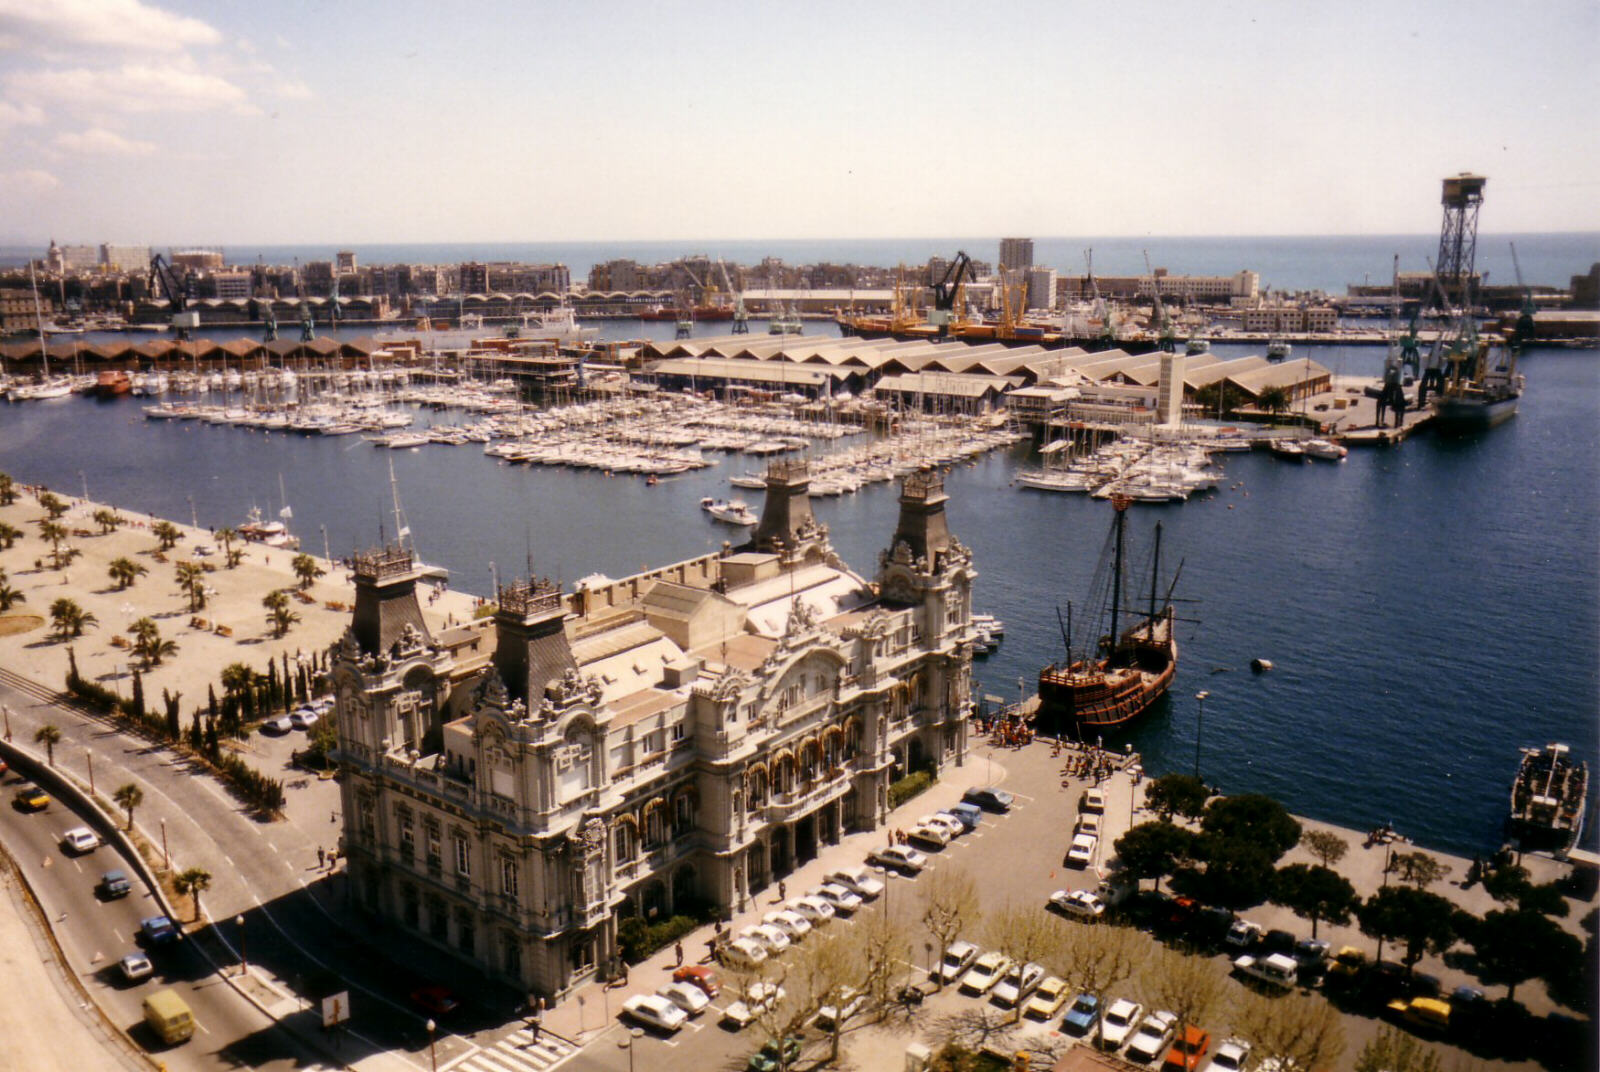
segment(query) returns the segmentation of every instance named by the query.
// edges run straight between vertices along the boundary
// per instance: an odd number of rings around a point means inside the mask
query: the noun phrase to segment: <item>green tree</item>
[[[1260,794],[1245,794],[1213,800],[1206,808],[1202,821],[1202,832],[1252,844],[1268,853],[1274,863],[1300,841],[1301,826],[1278,801]]]
[[[179,588],[188,596],[190,613],[204,608],[206,604],[206,580],[203,569],[198,563],[183,561],[176,565],[176,578]]]
[[[1416,851],[1408,853],[1393,854],[1389,864],[1390,870],[1402,881],[1423,889],[1450,874],[1452,868],[1424,852]]]
[[[141,788],[133,783],[128,783],[119,787],[114,793],[112,798],[115,803],[127,811],[127,829],[131,832],[133,828],[134,811],[143,802],[143,793]]]
[[[288,592],[281,590],[274,590],[264,597],[262,603],[268,611],[268,623],[275,637],[280,638],[286,635],[291,625],[301,620],[301,616],[290,608]]]
[[[1404,946],[1402,961],[1411,970],[1425,952],[1443,953],[1455,940],[1454,906],[1446,899],[1436,894],[1406,886],[1388,886],[1379,890],[1355,910],[1362,933],[1379,941],[1377,956],[1381,959],[1383,942],[1392,941]]]
[[[54,766],[53,749],[62,739],[62,734],[58,727],[51,723],[47,723],[39,728],[35,733],[33,739],[36,744],[43,744],[47,750],[47,759],[50,766]]]
[[[170,550],[182,539],[182,531],[170,521],[163,520],[154,524],[150,531],[158,539],[159,549],[163,552]]]
[[[225,564],[227,569],[234,569],[242,559],[244,551],[234,551],[233,542],[240,539],[239,532],[229,526],[216,530],[215,536],[223,543]]]
[[[1274,879],[1273,860],[1268,850],[1254,842],[1209,832],[1199,835],[1193,855],[1195,866],[1182,867],[1173,875],[1174,888],[1212,904],[1238,911],[1259,905],[1271,895]]]
[[[46,491],[40,494],[38,498],[39,505],[44,508],[50,520],[57,520],[67,512],[68,506],[66,502],[51,492]]]
[[[1194,856],[1196,838],[1192,832],[1165,822],[1145,822],[1135,826],[1114,842],[1114,847],[1126,873],[1138,881],[1147,878],[1154,879],[1156,889],[1160,888],[1161,880],[1175,871],[1180,864]]]
[[[128,588],[137,577],[144,575],[148,572],[147,567],[125,556],[114,559],[108,566],[108,575],[116,582],[119,590]]]
[[[299,579],[301,588],[306,589],[310,587],[316,578],[325,575],[326,571],[319,566],[313,556],[305,553],[301,553],[294,556],[291,562],[291,568]]]
[[[1359,899],[1349,881],[1327,867],[1294,863],[1277,871],[1271,901],[1288,908],[1301,918],[1310,920],[1313,926],[1312,937],[1317,937],[1319,922],[1326,921],[1338,927],[1346,924]]]
[[[1472,938],[1472,945],[1478,962],[1479,974],[1486,984],[1508,986],[1507,999],[1514,999],[1516,987],[1529,979],[1557,975],[1568,961],[1582,956],[1582,943],[1549,918],[1534,912],[1519,909],[1490,911],[1479,923]]]
[[[92,518],[100,528],[103,536],[115,532],[120,525],[125,523],[125,519],[118,514],[113,509],[105,508],[100,508],[93,513]]]
[[[130,625],[129,631],[134,637],[132,652],[141,657],[148,668],[157,665],[165,658],[175,654],[179,648],[175,641],[161,638],[158,624],[151,617],[142,617]]]
[[[192,896],[194,907],[194,920],[199,921],[201,912],[200,903],[201,894],[210,887],[212,875],[202,868],[191,867],[176,875],[173,880],[174,890],[181,896]]]
[[[8,474],[0,472],[0,506],[11,505],[17,500],[17,494],[14,479]]]
[[[62,550],[61,546],[69,534],[66,526],[55,520],[44,520],[40,522],[41,537],[50,543],[53,567],[60,570],[64,564],[62,560]]]
[[[93,614],[86,611],[72,599],[61,596],[52,603],[49,613],[55,630],[61,639],[80,637],[88,627],[98,624],[98,620]]]
[[[0,522],[0,548],[9,550],[24,535],[23,531],[8,523]]]
[[[1155,779],[1146,791],[1146,804],[1156,811],[1162,821],[1169,821],[1174,813],[1191,819],[1198,818],[1203,814],[1210,794],[1201,779],[1190,775],[1171,773]]]
[[[11,586],[7,580],[0,578],[0,613],[10,612],[17,604],[26,602],[26,594]]]
[[[1279,385],[1264,387],[1257,397],[1257,404],[1259,408],[1274,415],[1279,416],[1288,411],[1292,404],[1292,397],[1291,392],[1287,387]]]
[[[1303,832],[1299,843],[1324,867],[1331,869],[1346,856],[1349,846],[1345,840],[1331,831],[1311,829]]]

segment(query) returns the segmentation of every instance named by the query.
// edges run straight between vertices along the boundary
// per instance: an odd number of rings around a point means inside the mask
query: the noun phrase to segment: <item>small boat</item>
[[[1287,358],[1292,352],[1292,344],[1284,339],[1270,339],[1267,345],[1267,357],[1269,361],[1281,361]]]
[[[1304,445],[1297,440],[1279,438],[1272,440],[1270,446],[1271,452],[1275,455],[1289,460],[1303,462],[1307,460],[1307,452]]]
[[[746,527],[758,525],[760,518],[741,500],[724,500],[706,497],[701,500],[701,507],[714,518],[725,523]]]
[[[1331,440],[1323,438],[1314,438],[1306,441],[1303,445],[1303,451],[1306,456],[1314,459],[1334,461],[1342,461],[1348,456],[1348,449],[1342,445]]]
[[[1510,810],[1507,829],[1524,850],[1548,850],[1563,858],[1579,841],[1585,817],[1588,777],[1588,763],[1574,757],[1566,744],[1549,743],[1543,749],[1525,748],[1510,792]]]
[[[253,506],[248,513],[246,522],[238,526],[238,531],[245,539],[271,547],[291,549],[298,548],[299,540],[288,532],[287,527],[282,521],[265,521],[259,508]]]
[[[766,486],[766,479],[762,474],[746,473],[730,477],[728,482],[733,486],[743,488],[757,490],[764,490]]]

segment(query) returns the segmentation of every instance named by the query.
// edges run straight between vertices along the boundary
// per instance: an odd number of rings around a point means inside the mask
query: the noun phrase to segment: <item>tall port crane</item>
[[[748,322],[749,318],[743,300],[742,291],[734,287],[723,260],[719,257],[718,266],[724,287],[731,296],[733,303],[733,324],[731,330],[732,334],[747,334],[749,330]]]
[[[1531,290],[1524,281],[1514,242],[1511,242],[1510,249],[1518,287],[1523,291],[1523,303],[1514,329],[1508,344],[1514,352],[1519,353],[1535,338],[1536,324],[1535,320],[1536,306]]]
[[[1159,281],[1152,269],[1147,251],[1144,251],[1144,262],[1152,283],[1153,311],[1159,335],[1158,342],[1158,349],[1171,353],[1175,347],[1175,336],[1173,326],[1162,301]]]
[[[1101,319],[1102,327],[1099,336],[1102,344],[1101,349],[1114,349],[1116,341],[1116,332],[1112,309],[1099,292],[1098,283],[1093,271],[1092,255],[1093,251],[1091,247],[1085,250],[1086,270],[1093,297],[1092,313]]]
[[[971,264],[969,256],[963,251],[959,251],[947,267],[941,279],[932,286],[933,307],[930,311],[930,322],[935,326],[937,338],[947,337],[952,320],[960,317],[959,306],[964,276]]]
[[[198,321],[195,315],[187,310],[190,294],[185,280],[180,278],[176,269],[158,252],[151,254],[149,269],[151,294],[158,293],[168,300],[173,314],[171,325],[175,330],[179,340],[188,340],[190,326]]]

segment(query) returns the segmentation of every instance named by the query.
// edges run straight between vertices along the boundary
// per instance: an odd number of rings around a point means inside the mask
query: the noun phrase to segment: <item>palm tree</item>
[[[103,535],[113,533],[125,520],[112,509],[108,508],[102,508],[95,511],[92,516],[101,529]]]
[[[165,552],[175,546],[182,538],[182,532],[170,521],[162,520],[151,527],[151,533],[158,539],[161,551]]]
[[[1279,417],[1288,410],[1293,402],[1288,388],[1280,385],[1265,387],[1258,396],[1257,401],[1259,407]]]
[[[129,587],[138,576],[142,576],[148,572],[148,568],[126,557],[119,557],[111,562],[108,567],[108,574],[118,585],[119,590]]]
[[[143,793],[139,786],[133,783],[127,783],[117,789],[114,793],[112,799],[119,806],[125,808],[128,816],[127,828],[131,833],[133,826],[133,816],[135,808],[141,804],[143,799]]]
[[[206,586],[203,568],[197,563],[185,561],[176,565],[176,576],[179,587],[189,598],[191,612],[204,608],[206,604]]]
[[[46,748],[49,765],[54,766],[53,752],[54,748],[62,739],[61,731],[52,723],[47,723],[39,728],[36,732],[33,739],[36,744],[42,743]]]
[[[251,688],[257,677],[256,673],[247,665],[239,662],[235,662],[224,667],[221,673],[221,682],[227,695],[240,694]]]
[[[243,557],[244,551],[235,552],[232,547],[233,541],[240,539],[238,531],[230,527],[225,527],[215,531],[215,537],[223,543],[225,554],[225,564],[228,569],[234,568]]]
[[[73,600],[64,597],[56,599],[52,604],[49,612],[54,628],[62,639],[66,639],[81,636],[87,627],[98,624],[97,618],[91,613],[85,611]]]
[[[194,903],[194,918],[197,922],[200,917],[200,895],[209,888],[212,876],[202,868],[190,867],[173,878],[174,889],[180,896],[192,895]]]
[[[302,553],[295,556],[290,565],[300,581],[300,587],[304,589],[309,588],[316,578],[324,575],[326,571],[318,566],[315,559],[310,554]]]
[[[286,635],[291,625],[301,620],[301,616],[290,608],[288,592],[280,589],[269,592],[262,602],[269,612],[268,621],[274,632],[274,636],[280,638]]]
[[[26,601],[25,594],[14,588],[4,579],[0,577],[0,613],[8,612],[16,605]]]
[[[46,511],[50,520],[57,520],[67,512],[68,508],[67,503],[51,492],[44,492],[38,496],[38,502]]]
[[[50,543],[52,556],[56,563],[55,568],[59,568],[60,550],[60,544],[68,537],[68,531],[65,525],[53,519],[39,521],[41,537]]]
[[[21,531],[8,523],[0,522],[0,548],[9,549],[25,534]]]
[[[0,506],[9,505],[15,502],[17,495],[14,479],[8,474],[0,472]]]
[[[164,657],[175,654],[178,648],[175,641],[162,639],[156,622],[148,617],[141,617],[128,628],[134,639],[132,651],[143,659],[147,667],[158,665]]]

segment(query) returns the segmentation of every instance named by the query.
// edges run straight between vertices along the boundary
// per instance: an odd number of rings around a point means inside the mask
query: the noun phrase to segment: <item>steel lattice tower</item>
[[[1487,178],[1464,172],[1443,180],[1442,202],[1444,209],[1437,260],[1437,273],[1446,301],[1463,304],[1468,301],[1467,291],[1473,281],[1479,211]]]

